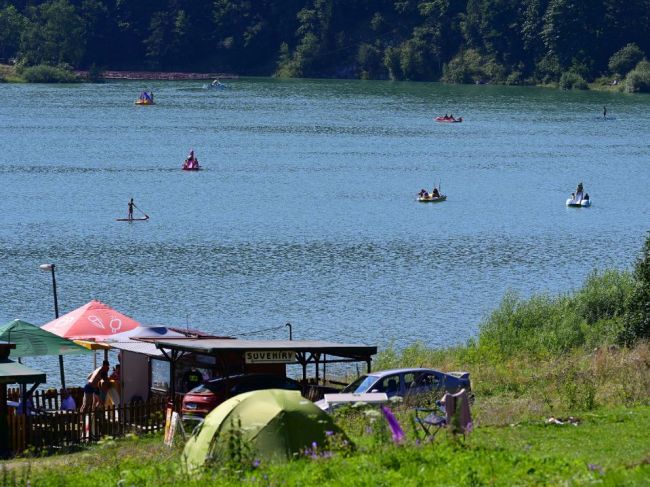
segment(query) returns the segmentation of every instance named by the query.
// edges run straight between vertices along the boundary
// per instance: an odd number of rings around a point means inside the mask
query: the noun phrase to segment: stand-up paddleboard
[[[144,217],[134,218],[116,218],[115,221],[124,221],[128,222],[137,221],[146,221],[150,218],[149,217],[146,213]]]

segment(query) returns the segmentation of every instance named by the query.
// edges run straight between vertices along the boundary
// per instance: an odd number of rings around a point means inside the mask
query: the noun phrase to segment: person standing
[[[605,105],[603,108],[603,118],[605,119],[607,116],[607,108]]]
[[[133,198],[131,198],[128,204],[128,218],[129,220],[133,220],[133,211],[135,206]]]
[[[108,379],[109,361],[104,360],[101,367],[99,367],[92,372],[88,377],[88,381],[84,387],[84,395],[82,405],[79,412],[86,412],[90,410],[94,410],[100,403],[100,381]]]

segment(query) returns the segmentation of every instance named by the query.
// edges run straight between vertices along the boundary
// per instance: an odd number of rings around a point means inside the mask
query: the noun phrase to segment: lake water
[[[504,293],[566,292],[579,286],[592,269],[630,268],[650,227],[650,137],[650,96],[506,87],[351,81],[289,81],[242,78],[223,91],[202,90],[202,82],[115,82],[98,85],[0,85],[0,322],[18,318],[40,325],[53,318],[51,278],[37,268],[43,262],[55,262],[61,315],[96,298],[143,323],[188,326],[220,334],[241,335],[272,327],[282,328],[251,337],[285,338],[284,324],[291,321],[295,338],[403,346],[417,340],[436,347],[462,342],[476,334],[480,320],[498,305]],[[565,200],[581,180],[594,203],[589,209],[566,209]],[[439,204],[417,204],[416,192],[440,182],[449,200]],[[130,197],[151,217],[148,222],[122,223]],[[189,149],[194,148],[205,170],[189,174],[179,169]],[[157,106],[134,107],[133,100],[143,88],[154,90]],[[466,120],[459,124],[435,123],[432,117],[449,112]],[[79,380],[89,370],[68,359],[68,375]],[[57,381],[56,360],[26,362],[43,368]],[[603,104],[607,105],[610,119],[602,120]]]

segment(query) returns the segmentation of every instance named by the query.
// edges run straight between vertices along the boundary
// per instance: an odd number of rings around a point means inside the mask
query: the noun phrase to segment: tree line
[[[459,83],[490,82],[517,84],[563,82],[566,87],[576,87],[600,77],[622,78],[635,69],[650,71],[643,58],[650,49],[650,0],[596,0],[585,2],[571,0],[149,0],[0,0],[0,59],[14,59],[24,66],[43,64],[88,68],[217,71],[248,75],[413,80],[440,80]],[[648,79],[639,77],[640,86]]]

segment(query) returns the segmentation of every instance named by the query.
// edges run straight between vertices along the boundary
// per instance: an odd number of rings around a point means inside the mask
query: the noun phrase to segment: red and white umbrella
[[[106,304],[94,300],[42,326],[47,331],[66,338],[78,340],[91,340],[102,341],[114,335],[142,326],[139,322],[115,310]]]

